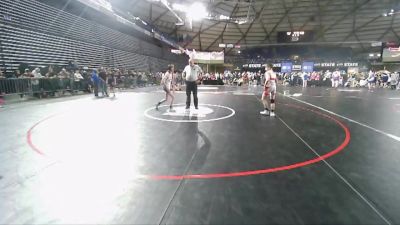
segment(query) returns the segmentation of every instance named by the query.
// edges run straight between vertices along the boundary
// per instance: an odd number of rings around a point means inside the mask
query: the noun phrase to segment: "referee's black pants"
[[[187,97],[186,102],[186,108],[189,108],[191,103],[191,92],[193,92],[193,96],[195,108],[198,108],[198,104],[197,89],[197,85],[196,81],[186,81],[186,93]]]

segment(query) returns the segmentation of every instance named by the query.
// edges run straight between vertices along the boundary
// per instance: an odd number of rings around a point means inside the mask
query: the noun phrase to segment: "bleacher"
[[[79,65],[93,67],[106,66],[106,67],[133,68],[138,70],[155,71],[166,68],[167,64],[174,63],[181,66],[187,62],[184,57],[173,55],[169,50],[112,29],[61,10],[52,7],[34,0],[2,0],[0,6],[0,38],[1,46],[0,65],[4,66],[9,70],[15,70],[21,62],[31,66],[66,65],[69,60],[75,60]]]

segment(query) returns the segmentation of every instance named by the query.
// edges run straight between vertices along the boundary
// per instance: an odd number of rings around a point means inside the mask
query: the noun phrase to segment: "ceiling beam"
[[[357,32],[371,23],[382,17],[380,14],[379,16],[377,16],[368,21],[356,28],[343,39],[342,42],[344,42],[348,40],[348,38],[349,38],[354,34],[352,33],[356,33]]]
[[[258,21],[259,21],[264,32],[266,35],[268,32],[268,31],[262,19],[263,15],[263,13],[261,13],[259,19],[258,17]],[[271,0],[267,0],[266,5],[268,6],[270,1]],[[253,11],[254,10],[256,13],[256,10],[252,4]],[[272,41],[268,38],[269,43]]]
[[[135,0],[132,2],[131,3],[129,7],[132,8],[138,4],[138,3],[142,1],[140,0]]]
[[[201,37],[201,36],[200,32],[198,38],[199,42],[199,46],[200,50],[202,50]],[[201,30],[203,25],[203,21],[202,20],[199,30]]]
[[[366,50],[363,44],[363,42],[362,44],[358,36],[354,31],[356,28],[356,20],[357,12],[356,12],[354,13],[353,14],[353,19],[352,28],[352,32],[354,35],[354,36],[359,43],[359,46],[360,44],[362,50],[364,51]],[[353,0],[353,7],[355,7],[357,2],[357,0]]]
[[[223,42],[223,34],[224,34],[226,29],[228,25],[228,21],[226,21],[224,28],[218,37],[215,39],[214,40],[206,49],[207,52],[220,38]],[[236,3],[235,6],[231,12],[229,17],[232,17],[237,9],[238,9],[238,3]]]
[[[189,45],[195,38],[199,36],[201,32],[204,32],[212,28],[221,23],[222,22],[217,22],[203,29],[199,29],[199,31],[194,35],[196,36],[193,36],[190,42],[185,44],[183,47],[185,47]]]
[[[288,21],[291,31],[294,31],[293,25],[290,19],[289,13],[287,16]],[[280,2],[281,2],[283,7],[285,10],[286,11],[289,9],[287,8],[285,0],[281,0]]]
[[[152,23],[155,23],[156,22],[170,11],[167,9],[163,12],[153,20],[152,19]]]
[[[318,18],[319,28],[318,32],[322,32],[323,28],[322,19],[322,8],[320,4],[320,1],[318,0],[319,1],[315,1],[317,2],[318,12]],[[325,38],[326,37],[321,38],[325,41],[326,41]]]
[[[211,2],[210,2],[208,6],[208,8],[210,8],[210,4],[213,12],[219,5],[223,3],[224,2],[218,2],[215,4],[211,4]],[[183,26],[176,26],[175,29],[174,29],[168,34],[171,35],[175,33],[177,36],[180,27],[185,27]],[[210,25],[212,26],[208,28],[204,28],[206,29],[202,31],[205,31],[220,23],[221,22],[217,22],[216,24]],[[191,41],[192,41],[199,35],[198,31],[194,37],[193,37]],[[185,47],[190,44],[190,42],[186,44],[185,44],[184,48]],[[200,28],[199,33],[201,30]]]
[[[315,40],[317,40],[324,36],[325,32],[329,30],[334,27],[340,23],[350,15],[354,13],[359,9],[364,6],[372,0],[366,0],[361,3],[354,6],[347,12],[341,17],[335,21],[329,26],[320,32]]]
[[[257,11],[254,19],[251,23],[246,31],[238,41],[234,44],[235,46],[239,44],[240,44],[241,41],[246,38],[250,30],[254,24],[256,20],[260,17],[261,11],[262,13],[266,5],[266,3],[264,3],[259,11]],[[232,50],[234,48],[229,49],[226,53],[227,54],[229,54]]]
[[[400,39],[400,37],[394,29],[392,27],[391,31],[396,37],[399,41]]]
[[[152,13],[153,9],[153,3],[150,3],[149,12],[149,20],[152,21],[152,15],[153,11]]]
[[[275,25],[269,33],[265,36],[263,41],[261,42],[265,42],[268,38],[269,40],[271,35],[274,31],[275,32],[276,29],[281,23],[288,15],[292,9],[296,7],[300,0],[298,0],[294,3],[293,7],[290,8],[286,10],[284,14],[280,19]]]
[[[242,36],[246,35],[246,32],[248,31],[243,32],[240,28],[238,24],[235,24],[235,25],[237,29],[240,33]],[[246,39],[244,39],[245,44],[247,44]]]
[[[393,25],[396,15],[397,14],[394,14],[391,19],[390,25],[380,36],[377,40],[382,40],[388,32],[389,32],[393,29]]]
[[[363,44],[360,40],[356,33],[354,33],[354,36],[358,42],[361,47],[362,50],[365,51],[366,51],[366,49]]]
[[[300,28],[299,30],[303,30],[308,23],[312,21],[312,18],[318,17],[319,29],[322,30],[322,19],[321,21],[322,14],[321,12],[325,10],[334,0],[329,0],[329,2],[323,6],[321,8],[320,1],[318,0],[315,1],[318,11],[310,17],[308,19]]]

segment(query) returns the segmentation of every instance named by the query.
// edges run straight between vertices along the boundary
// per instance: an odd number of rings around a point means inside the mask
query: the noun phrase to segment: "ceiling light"
[[[221,15],[219,17],[220,20],[228,20],[231,18],[229,16]]]
[[[188,8],[187,13],[187,17],[192,18],[190,19],[197,21],[195,20],[200,20],[208,16],[208,14],[204,5],[198,2],[195,2]]]
[[[236,20],[235,22],[240,25],[247,23],[249,21],[245,20],[241,19],[242,20]]]

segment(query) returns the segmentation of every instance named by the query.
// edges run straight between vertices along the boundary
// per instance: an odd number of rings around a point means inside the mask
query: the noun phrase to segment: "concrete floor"
[[[278,95],[277,118],[261,117],[260,88],[207,86],[199,90],[200,110],[187,113],[181,109],[186,97],[183,92],[176,93],[176,111],[172,113],[162,106],[159,112],[154,109],[155,103],[164,96],[158,87],[138,89],[133,92],[117,93],[115,98],[95,99],[89,95],[26,102],[8,105],[0,111],[0,224],[400,224],[400,124],[400,91],[378,90],[371,93],[364,89],[356,90],[347,89],[280,87],[279,92],[289,91],[290,95]]]

